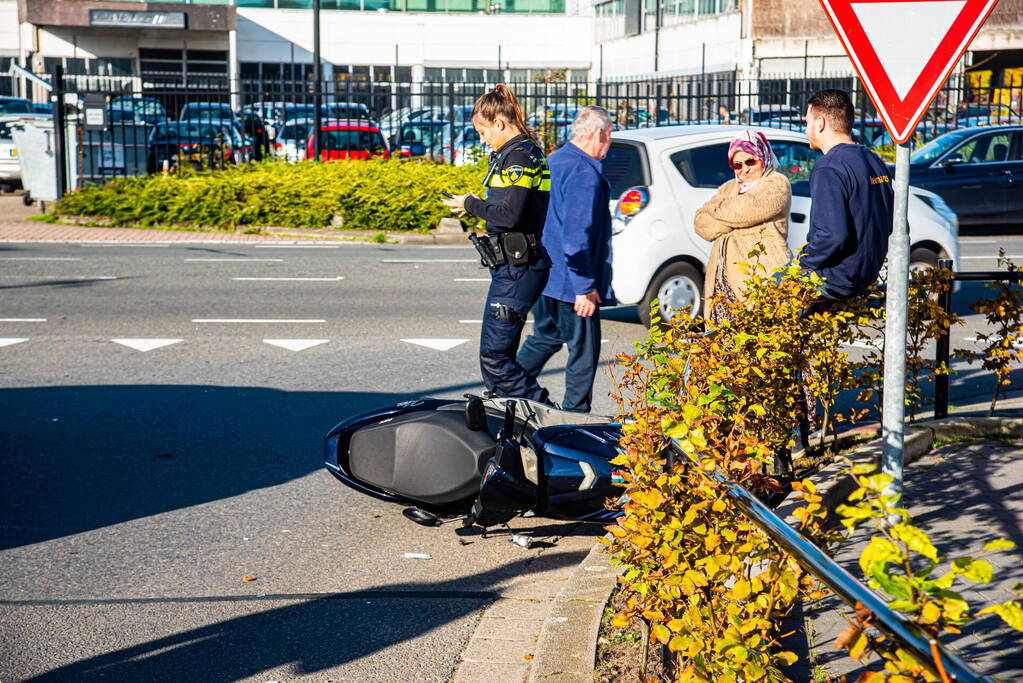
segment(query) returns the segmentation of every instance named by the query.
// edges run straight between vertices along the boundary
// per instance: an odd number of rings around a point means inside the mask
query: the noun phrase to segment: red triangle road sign
[[[947,78],[999,0],[820,0],[849,57],[894,140],[900,143],[906,142]]]

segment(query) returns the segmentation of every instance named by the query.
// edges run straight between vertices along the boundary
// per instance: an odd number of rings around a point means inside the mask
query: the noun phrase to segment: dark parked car
[[[19,114],[30,114],[35,113],[32,102],[24,98],[8,97],[0,97],[0,115]]]
[[[402,124],[396,142],[396,146],[400,146],[400,157],[438,156],[443,152],[445,132],[449,127],[448,121],[424,120],[417,120]]]
[[[1023,224],[1023,125],[1002,125],[955,130],[936,138],[912,153],[910,161],[910,184],[939,194],[958,216],[961,226]]]
[[[270,141],[270,135],[266,124],[260,116],[251,111],[244,111],[237,117],[242,129],[244,135],[251,140],[252,150],[251,156],[252,160],[259,161],[263,160],[269,153]]]
[[[191,102],[184,105],[181,110],[179,117],[180,120],[186,120],[193,119],[197,120],[216,119],[234,119],[234,114],[229,104],[218,102],[203,101],[199,102]]]
[[[147,124],[153,125],[167,121],[168,117],[164,105],[157,99],[150,97],[120,96],[111,100],[110,107],[134,111],[137,117]]]
[[[213,168],[222,168],[228,164],[239,163],[244,160],[243,144],[239,137],[226,122],[212,123],[207,121],[188,120],[158,124],[150,134],[147,164],[147,170],[151,173],[161,171],[165,160],[171,170],[176,170],[187,164],[196,169]]]
[[[374,125],[356,122],[331,122],[321,126],[321,160],[366,159],[372,156],[389,159],[390,154],[379,128]],[[306,159],[314,158],[313,139],[311,134],[306,143]]]

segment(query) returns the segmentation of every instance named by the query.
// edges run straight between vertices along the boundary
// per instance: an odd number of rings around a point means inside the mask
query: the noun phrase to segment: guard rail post
[[[950,358],[950,328],[945,328],[936,341],[934,407],[934,419],[942,419],[948,417],[949,397],[949,378],[948,365]],[[945,314],[950,315],[952,311],[952,290],[955,279],[954,264],[951,259],[939,259],[937,268],[950,271],[951,277],[947,288],[943,289],[938,296],[938,302]],[[942,367],[946,368],[944,372],[939,371]]]

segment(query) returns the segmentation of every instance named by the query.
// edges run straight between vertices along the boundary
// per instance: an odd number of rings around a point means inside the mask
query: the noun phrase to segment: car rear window
[[[728,143],[723,142],[682,150],[671,155],[672,163],[688,183],[694,187],[707,188],[716,188],[735,177],[727,162]],[[790,179],[794,196],[809,196],[809,176],[813,166],[821,153],[811,150],[807,144],[793,141],[771,140],[772,149],[779,160],[778,171]]]
[[[734,177],[733,171],[728,167],[727,154],[729,143],[715,143],[681,150],[672,154],[670,158],[673,164],[689,185],[694,187],[707,188],[716,188]]]
[[[327,130],[322,132],[322,149],[330,151],[365,151],[370,152],[383,151],[385,147],[383,139],[380,133],[376,131],[358,130]]]
[[[0,115],[30,113],[34,113],[32,103],[26,100],[11,99],[9,100],[0,100]]]
[[[160,126],[155,129],[153,135],[155,141],[176,139],[181,138],[195,138],[212,139],[223,131],[219,126],[206,125],[198,122],[184,121],[182,122],[177,122],[168,126]]]
[[[636,145],[617,142],[613,142],[603,163],[603,174],[610,184],[611,199],[616,199],[627,189],[638,186],[645,186],[649,184],[644,163],[644,151]]]
[[[290,140],[305,140],[308,136],[311,129],[311,124],[304,124],[290,124],[283,126],[278,137],[281,139]]]

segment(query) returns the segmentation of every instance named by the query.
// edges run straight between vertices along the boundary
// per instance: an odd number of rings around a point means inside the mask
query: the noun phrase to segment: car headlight
[[[944,201],[940,196],[917,194],[916,196],[942,217],[952,228],[954,232],[958,233],[958,216]]]

